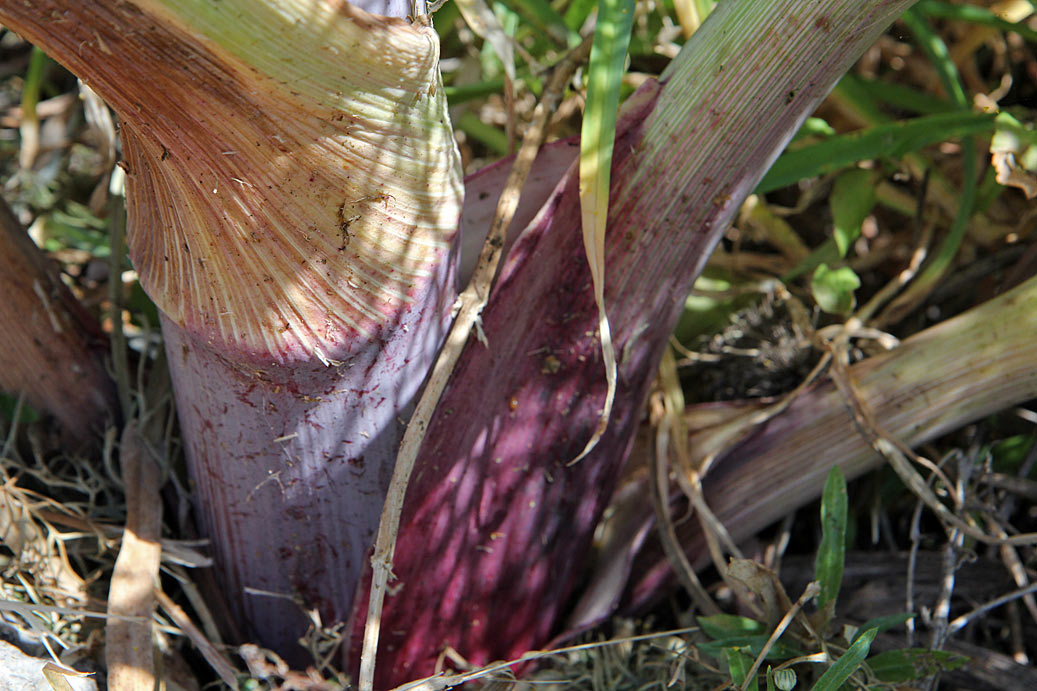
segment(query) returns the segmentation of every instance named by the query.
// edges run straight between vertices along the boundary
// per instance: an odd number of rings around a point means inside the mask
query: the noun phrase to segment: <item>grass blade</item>
[[[836,90],[842,94],[849,93],[854,105],[865,104],[872,106],[868,119],[876,122],[886,119],[874,104],[883,104],[916,115],[929,115],[954,111],[957,107],[945,99],[935,95],[921,92],[916,89],[893,83],[889,83],[878,80],[866,79],[851,73],[843,76]]]
[[[457,120],[455,125],[457,129],[462,131],[497,154],[504,155],[508,154],[508,139],[507,134],[496,126],[486,122],[473,112],[469,111],[462,114]]]
[[[908,613],[900,613],[875,617],[865,622],[861,627],[858,635],[870,629],[877,629],[880,633],[895,628],[902,626],[915,617],[914,613]],[[857,640],[855,635],[854,640]]]
[[[545,0],[505,0],[504,4],[512,10],[529,21],[535,26],[547,34],[554,41],[560,45],[572,47],[579,44],[581,38],[578,32],[568,26],[562,16]]]
[[[766,193],[792,184],[802,179],[833,172],[859,161],[889,156],[899,156],[948,139],[993,132],[995,115],[961,111],[921,117],[906,121],[881,124],[862,130],[834,137],[823,142],[786,152],[775,163],[756,188],[756,194]]]
[[[836,691],[858,668],[867,657],[870,646],[877,634],[877,629],[871,629],[860,636],[850,647],[845,654],[836,661],[818,680],[813,687],[813,691]]]
[[[744,687],[749,691],[757,691],[758,687],[758,682],[755,678],[746,686],[746,679],[752,667],[753,659],[738,648],[727,648],[724,650],[729,673],[734,684],[740,687]]]
[[[715,3],[711,0],[674,0],[674,7],[685,38],[689,38],[712,10]]]
[[[908,288],[891,303],[884,314],[886,323],[897,320],[919,304],[928,294],[949,268],[957,255],[974,209],[978,185],[977,176],[978,160],[975,143],[973,136],[965,136],[962,143],[962,187],[959,204],[949,232],[932,258]],[[937,69],[942,83],[951,100],[963,113],[969,110],[970,104],[958,71],[950,57],[947,46],[926,20],[914,10],[908,10],[901,19],[915,36],[917,42]]]
[[[1016,33],[1025,40],[1031,42],[1037,42],[1037,32],[1022,22],[1016,22],[1008,21],[998,16],[988,9],[977,5],[954,5],[944,2],[939,2],[932,0],[923,0],[915,6],[914,11],[924,16],[962,21],[987,26],[998,30]]]
[[[968,109],[970,104],[963,85],[949,54],[949,50],[941,37],[936,33],[925,19],[916,9],[910,9],[902,16],[901,20],[915,36],[916,42],[929,58],[938,73],[945,92],[952,102],[961,109]]]
[[[621,81],[632,29],[635,0],[600,0],[587,78],[587,97],[581,135],[580,168],[580,196],[583,240],[593,280],[595,300],[599,313],[599,330],[608,388],[598,427],[576,461],[582,458],[594,448],[606,428],[615,395],[616,381],[616,358],[604,301],[604,247],[613,151]]]
[[[868,660],[867,664],[876,678],[885,683],[906,683],[936,674],[942,671],[952,670],[962,666],[967,662],[967,658],[948,651],[932,650],[924,648],[909,648],[909,649],[885,651],[874,656]]]
[[[818,552],[815,565],[815,579],[822,585],[817,604],[819,609],[835,602],[841,585],[845,560],[845,546],[848,508],[846,481],[842,472],[838,466],[833,466],[827,478],[822,497],[821,509],[822,539]]]
[[[33,46],[23,84],[22,97],[22,118],[19,127],[21,139],[21,147],[19,153],[19,166],[26,171],[32,169],[39,147],[39,118],[36,108],[39,101],[45,69],[49,59],[45,53],[38,47]]]
[[[583,26],[587,19],[594,10],[596,4],[594,0],[574,0],[569,5],[564,14],[564,20],[567,27],[574,31],[578,31]]]

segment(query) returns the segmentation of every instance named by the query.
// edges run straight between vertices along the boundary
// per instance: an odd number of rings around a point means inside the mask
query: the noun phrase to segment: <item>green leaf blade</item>
[[[880,616],[870,619],[863,624],[854,639],[864,632],[871,629],[877,629],[880,633],[902,626],[911,620],[915,618],[915,614],[906,612]]]
[[[818,305],[824,312],[840,315],[849,315],[855,305],[855,297],[854,292],[860,285],[860,279],[852,269],[846,266],[831,270],[826,264],[822,263],[816,268],[811,281],[811,290]]]
[[[718,614],[709,616],[700,616],[695,619],[704,633],[714,639],[718,640],[733,636],[760,635],[766,634],[766,628],[764,624],[756,620],[741,616],[725,614]]]
[[[818,552],[815,565],[815,579],[821,583],[821,592],[818,598],[818,607],[823,608],[829,603],[835,602],[841,585],[845,560],[845,547],[848,506],[846,480],[838,466],[833,466],[828,475],[823,493],[821,506],[822,540]]]
[[[892,650],[880,653],[867,660],[867,665],[879,681],[890,683],[903,683],[927,677],[940,672],[952,670],[962,666],[968,661],[966,657],[947,651],[940,651],[923,648],[911,648],[900,650]]]
[[[725,654],[729,673],[734,684],[740,687],[743,685],[753,664],[753,658],[738,648],[725,648]],[[747,691],[757,691],[758,687],[758,679],[754,678],[746,687]]]
[[[834,172],[861,161],[906,154],[940,142],[973,134],[988,134],[994,130],[994,114],[957,111],[920,117],[905,121],[877,125],[861,130],[837,136],[816,144],[785,152],[775,163],[757,186],[756,193],[761,194],[794,184],[800,180]]]
[[[587,77],[587,95],[581,134],[579,172],[582,230],[584,245],[591,272],[595,300],[599,314],[599,331],[607,384],[607,391],[598,426],[582,452],[573,462],[580,460],[592,450],[604,432],[610,415],[616,391],[617,365],[604,298],[604,249],[613,153],[621,83],[632,30],[635,0],[600,0]]]
[[[850,647],[843,656],[838,659],[817,681],[813,687],[813,691],[837,691],[841,686],[861,665],[867,656],[871,644],[878,633],[877,629],[870,629],[860,636]]]
[[[834,225],[833,234],[841,257],[845,257],[853,243],[860,235],[863,222],[873,209],[877,198],[875,185],[877,177],[873,171],[861,169],[851,169],[838,176],[829,199],[829,205]]]

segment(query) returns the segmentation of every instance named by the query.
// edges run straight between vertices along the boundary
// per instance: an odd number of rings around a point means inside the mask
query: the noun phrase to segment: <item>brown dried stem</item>
[[[114,691],[149,691],[156,684],[152,638],[152,617],[155,606],[154,590],[160,563],[161,501],[158,493],[161,480],[160,468],[149,453],[138,433],[136,423],[130,422],[123,431],[120,456],[126,493],[127,517],[122,543],[111,579],[108,601],[108,614],[113,616],[107,622],[105,653],[110,687]]]
[[[0,199],[0,316],[0,387],[5,391],[24,392],[32,405],[55,415],[72,437],[81,441],[87,439],[95,428],[99,428],[114,409],[114,389],[103,365],[104,337],[97,322],[88,315],[61,280],[56,269],[29,237],[6,204]]]

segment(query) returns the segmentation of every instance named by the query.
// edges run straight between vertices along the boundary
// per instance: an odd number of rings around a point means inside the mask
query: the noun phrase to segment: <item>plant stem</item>
[[[882,430],[912,448],[968,423],[1037,396],[1037,371],[1034,367],[1034,335],[1037,331],[1037,279],[1032,279],[1017,288],[978,307],[911,337],[894,350],[853,365],[847,371],[859,401]],[[856,477],[886,462],[857,429],[843,396],[829,380],[798,397],[783,411],[717,458],[703,483],[712,509],[737,539],[744,539],[819,495],[830,466],[838,463],[848,478]],[[637,607],[653,596],[669,568],[659,550],[646,550],[634,568],[640,574],[627,592],[628,604]],[[705,540],[694,521],[685,522],[681,538],[692,562],[701,567],[707,563]],[[693,436],[691,444],[703,441]]]
[[[85,311],[62,281],[51,262],[33,242],[5,202],[0,199],[0,290],[4,297],[0,302],[0,323],[5,325],[0,331],[0,390],[26,393],[28,403],[54,415],[72,440],[78,444],[89,440],[106,422],[106,418],[114,418],[118,407],[114,387],[105,369],[103,354],[105,339],[99,324]]]
[[[602,510],[614,488],[660,356],[692,282],[739,205],[808,114],[861,51],[909,2],[736,2],[719,4],[658,83],[649,82],[627,102],[617,127],[606,251],[606,298],[620,363],[616,402],[609,428],[591,456],[568,468],[596,428],[605,394],[593,293],[581,240],[577,181],[570,171],[508,254],[481,321],[489,344],[468,343],[431,421],[407,491],[393,565],[399,590],[387,598],[382,614],[379,655],[394,662],[378,665],[375,688],[389,687],[432,672],[439,649],[447,643],[473,664],[512,657],[546,644],[556,632]]]
[[[159,308],[199,515],[209,537],[231,607],[263,643],[299,660],[295,643],[310,620],[302,612],[315,610],[329,627],[346,618],[373,537],[403,425],[444,334],[455,293],[453,244],[462,197],[459,163],[438,72],[438,39],[428,23],[381,17],[332,0],[139,0],[116,4],[95,0],[48,0],[0,5],[0,20],[42,47],[93,87],[119,113],[127,178],[127,245],[143,286]],[[387,0],[377,9],[411,14],[412,3]]]

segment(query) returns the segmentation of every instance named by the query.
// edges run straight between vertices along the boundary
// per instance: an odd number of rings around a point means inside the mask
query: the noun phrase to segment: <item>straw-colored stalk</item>
[[[891,351],[850,366],[847,379],[861,408],[874,424],[872,430],[861,429],[844,394],[828,379],[799,396],[784,410],[717,457],[703,479],[703,491],[712,510],[736,540],[743,540],[819,495],[830,467],[837,463],[851,479],[886,462],[869,441],[869,434],[877,432],[889,440],[914,447],[976,420],[1037,397],[1037,369],[1034,365],[1034,337],[1037,332],[1037,279],[1031,279],[1019,287],[980,306],[919,333]],[[649,550],[634,567],[636,575],[627,594],[627,606],[636,606],[658,595],[660,583],[668,578],[669,565],[657,550]],[[711,429],[701,421],[741,407],[736,403],[716,403],[688,409],[691,448],[710,446]],[[681,540],[693,563],[701,567],[710,560],[698,521],[683,522]],[[742,409],[759,409],[760,403],[746,403]]]

